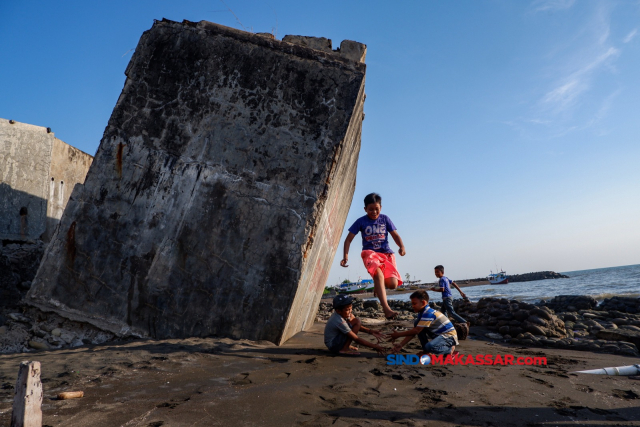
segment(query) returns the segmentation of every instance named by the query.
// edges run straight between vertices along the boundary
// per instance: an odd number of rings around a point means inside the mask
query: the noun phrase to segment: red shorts
[[[370,250],[363,250],[361,254],[365,267],[371,276],[374,277],[378,268],[381,270],[385,279],[390,278],[396,278],[398,282],[399,287],[403,282],[397,268],[394,254],[380,253]]]

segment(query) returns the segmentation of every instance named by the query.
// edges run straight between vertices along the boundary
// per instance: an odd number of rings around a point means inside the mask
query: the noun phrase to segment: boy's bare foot
[[[385,311],[385,318],[388,320],[394,320],[398,317],[398,313],[391,310],[387,311]]]
[[[361,354],[357,351],[351,350],[348,351],[342,350],[338,352],[340,353],[338,354],[345,356],[358,356]]]
[[[359,348],[355,346],[351,346],[348,348],[352,351],[358,351],[359,349]]]

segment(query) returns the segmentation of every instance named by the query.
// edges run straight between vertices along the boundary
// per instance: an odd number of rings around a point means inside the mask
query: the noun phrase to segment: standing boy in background
[[[439,287],[434,287],[430,290],[437,292],[441,292],[443,303],[442,311],[459,323],[467,324],[467,321],[455,312],[452,304],[453,298],[451,288],[451,286],[455,287],[463,298],[467,297],[461,290],[456,283],[444,276],[444,267],[441,265],[437,265],[434,270],[436,276],[439,280]]]
[[[385,288],[394,289],[403,283],[397,268],[394,253],[391,249],[388,242],[388,233],[392,236],[395,242],[399,247],[398,252],[402,257],[406,253],[403,242],[390,218],[385,215],[380,214],[381,208],[381,196],[376,193],[371,193],[364,198],[364,209],[367,214],[357,220],[350,228],[344,243],[344,255],[340,263],[341,267],[347,267],[349,247],[357,232],[362,233],[362,242],[363,248],[361,254],[365,267],[374,280],[374,293],[379,299],[387,319],[395,319],[398,314],[391,309],[387,301]]]

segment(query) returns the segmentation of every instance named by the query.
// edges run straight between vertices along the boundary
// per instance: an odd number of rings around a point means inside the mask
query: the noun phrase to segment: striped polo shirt
[[[440,335],[453,337],[455,341],[455,345],[459,344],[456,331],[450,320],[442,313],[433,309],[427,305],[424,309],[419,312],[414,323],[414,327],[423,327],[422,331],[418,334],[422,347],[430,340],[435,338]]]

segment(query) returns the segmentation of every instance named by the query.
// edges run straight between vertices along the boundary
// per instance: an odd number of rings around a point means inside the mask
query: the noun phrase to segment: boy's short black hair
[[[419,299],[424,301],[429,302],[429,297],[428,293],[424,290],[417,290],[410,295],[410,299]]]
[[[379,194],[375,193],[371,193],[364,197],[364,205],[365,207],[369,205],[369,204],[373,204],[378,203],[376,204],[381,204],[381,197]]]
[[[439,271],[443,273],[444,273],[444,267],[441,265],[436,265],[438,266],[434,267],[434,269]]]

